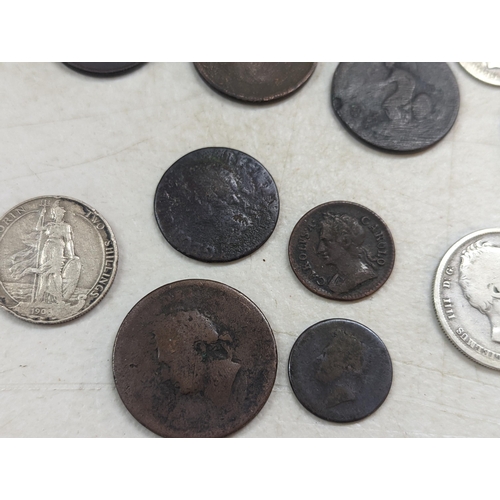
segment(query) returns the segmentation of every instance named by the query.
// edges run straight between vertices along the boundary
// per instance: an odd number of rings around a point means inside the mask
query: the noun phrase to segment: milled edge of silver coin
[[[446,316],[441,306],[440,292],[441,286],[441,281],[448,263],[453,254],[467,241],[486,234],[497,233],[500,237],[500,228],[490,228],[470,233],[463,237],[455,243],[449,248],[441,259],[435,274],[433,288],[433,306],[440,326],[447,338],[456,349],[471,360],[485,367],[496,370],[500,370],[500,360],[495,365],[489,364],[484,361],[485,357],[480,355],[473,349],[466,349],[466,344],[456,338],[455,333],[449,325],[446,319]]]
[[[72,316],[62,319],[52,321],[34,320],[18,314],[14,311],[5,306],[0,302],[0,307],[16,317],[22,320],[39,325],[53,325],[66,323],[78,318],[93,309],[106,296],[114,281],[118,267],[119,255],[118,246],[112,228],[105,218],[96,210],[90,205],[75,198],[62,195],[42,195],[25,200],[12,208],[0,218],[1,221],[12,211],[25,204],[42,199],[52,199],[56,200],[61,199],[79,204],[88,208],[93,215],[99,218],[104,225],[107,232],[113,244],[114,255],[113,253],[114,264],[107,284],[100,293],[98,298],[90,305]],[[0,236],[0,244],[2,239]],[[106,261],[106,252],[105,259]]]
[[[116,390],[124,407],[136,421],[144,427],[158,436],[165,438],[173,438],[162,434],[159,434],[141,421],[129,408],[123,399],[116,380],[115,371],[115,356],[118,339],[121,329],[134,309],[138,306],[154,293],[163,288],[168,286],[170,287],[202,282],[205,284],[221,288],[226,288],[242,297],[251,304],[262,318],[270,331],[273,343],[275,357],[274,372],[274,376],[268,392],[262,402],[253,413],[247,413],[246,418],[241,425],[237,426],[228,433],[222,433],[214,438],[222,438],[232,435],[243,428],[256,418],[268,401],[273,391],[276,381],[279,359],[276,338],[273,330],[267,318],[254,301],[237,289],[224,283],[215,280],[190,278],[167,283],[150,291],[134,304],[123,319],[117,331],[113,345],[111,365],[112,363],[113,380]],[[204,438],[200,436],[198,439]]]
[[[477,65],[481,63],[467,62],[459,62],[458,64],[468,73],[472,76],[478,80],[491,85],[496,86],[500,86],[500,73],[497,77],[483,68]]]

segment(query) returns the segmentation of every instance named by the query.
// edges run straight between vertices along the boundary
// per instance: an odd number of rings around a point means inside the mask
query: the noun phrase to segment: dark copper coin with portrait
[[[113,371],[117,390],[125,406],[138,421],[150,430],[163,437],[223,437],[236,431],[253,419],[262,408],[270,395],[275,380],[277,365],[277,351],[273,333],[267,320],[255,304],[237,290],[218,282],[203,280],[184,280],[165,285],[151,292],[135,305],[125,318],[117,334],[113,356]]]
[[[334,74],[332,86],[332,97],[333,109],[343,125],[355,136],[370,145],[382,150],[394,152],[413,152],[423,150],[440,140],[449,132],[458,114],[460,98],[456,78],[446,63],[378,63],[340,63]]]
[[[258,103],[268,102],[288,96],[306,83],[314,71],[316,63],[265,62],[264,62],[234,62],[230,63],[194,63],[195,67],[206,83],[216,90],[230,97],[247,102]]]
[[[279,201],[277,187],[272,177],[261,163],[247,154],[233,149],[218,147],[212,147],[197,150],[187,154],[173,164],[162,177],[157,187],[154,203],[155,217],[162,233],[167,240],[174,248],[188,257],[207,262],[228,262],[244,257],[261,247],[271,235],[276,225],[279,212]]]
[[[346,319],[330,319],[318,323],[305,330],[297,340],[291,350],[289,361],[289,379],[296,397],[305,408],[315,415],[325,420],[340,423],[352,422],[365,418],[379,408],[388,395],[392,382],[392,362],[386,346],[374,332],[362,324]]]
[[[395,259],[395,248],[390,230],[379,216],[367,208],[355,203],[342,201],[326,203],[314,208],[301,218],[294,228],[289,243],[289,258],[292,269],[300,281],[311,291],[326,298],[340,300],[355,300],[363,298],[375,292],[384,284],[391,274]]]
[[[65,62],[64,64],[75,71],[91,76],[101,77],[118,76],[134,71],[146,63],[143,62]]]

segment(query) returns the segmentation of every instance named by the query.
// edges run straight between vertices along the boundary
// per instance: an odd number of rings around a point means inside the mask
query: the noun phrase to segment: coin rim
[[[500,75],[496,78],[490,75],[485,69],[479,68],[474,65],[478,63],[464,62],[457,63],[470,75],[476,79],[484,83],[495,86],[500,86]]]
[[[394,239],[388,225],[385,222],[380,216],[370,209],[358,203],[340,200],[325,202],[311,209],[301,217],[294,227],[289,238],[288,251],[289,263],[295,275],[301,284],[308,290],[324,298],[332,300],[338,300],[344,302],[350,302],[363,299],[371,295],[377,291],[387,282],[393,271],[396,258],[396,248]],[[333,297],[318,290],[313,290],[303,282],[295,268],[292,257],[292,238],[294,235],[296,229],[303,220],[313,212],[331,204],[345,204],[355,206],[365,210],[377,218],[378,221],[381,222],[386,230],[392,244],[393,251],[389,270],[385,279],[380,284],[372,290],[360,296],[352,297]]]
[[[24,201],[12,208],[2,216],[0,220],[4,218],[10,211],[14,210],[20,206],[34,201],[40,199],[46,199],[46,198],[67,200],[81,204],[88,208],[93,212],[98,215],[101,220],[105,224],[111,240],[114,246],[115,259],[115,263],[107,285],[96,300],[84,310],[80,311],[74,315],[63,319],[52,321],[38,321],[27,318],[18,314],[12,310],[6,307],[0,302],[0,307],[9,312],[18,318],[31,323],[39,325],[53,325],[66,323],[78,318],[93,309],[106,296],[114,281],[118,267],[119,257],[119,252],[118,247],[114,233],[110,225],[100,212],[95,209],[90,205],[78,199],[62,195],[48,195],[44,196],[37,196]]]
[[[159,290],[163,288],[183,285],[198,284],[213,286],[220,289],[227,289],[244,299],[255,308],[258,314],[262,317],[270,332],[273,346],[274,358],[274,363],[272,369],[274,374],[267,393],[261,402],[256,408],[252,414],[245,413],[245,418],[242,423],[227,432],[210,433],[209,435],[197,435],[196,438],[206,438],[210,437],[219,438],[231,435],[238,431],[251,422],[261,411],[269,399],[274,388],[276,380],[278,365],[278,353],[276,340],[273,329],[266,317],[258,306],[253,301],[240,291],[224,283],[218,281],[205,279],[184,279],[162,285],[149,292],[138,301],[128,312],[122,322],[117,332],[113,346],[112,357],[112,364],[113,378],[116,390],[124,406],[131,416],[144,427],[158,436],[168,438],[178,438],[178,435],[159,434],[141,421],[129,408],[122,397],[120,386],[117,382],[115,367],[116,363],[115,357],[117,344],[121,329],[135,308],[144,301]]]
[[[189,152],[180,157],[165,170],[160,179],[155,190],[155,194],[153,200],[153,209],[157,225],[163,237],[172,248],[184,256],[198,261],[212,264],[233,262],[248,256],[260,249],[271,237],[276,229],[278,223],[280,212],[280,200],[278,187],[275,180],[267,168],[258,160],[252,156],[242,151],[232,148],[221,146],[213,146],[200,148]],[[273,183],[275,188],[277,201],[277,209],[275,221],[268,236],[257,245],[242,254],[240,254],[236,257],[228,259],[207,259],[185,253],[181,249],[177,247],[169,240],[164,232],[160,223],[160,218],[156,207],[160,189],[160,185],[170,169],[189,155],[206,150],[214,150],[212,149],[227,150],[245,155],[257,163],[266,171]]]
[[[444,313],[441,307],[440,284],[443,277],[444,271],[453,253],[468,240],[473,239],[479,236],[495,232],[500,236],[500,228],[490,228],[470,233],[460,239],[451,246],[446,252],[440,261],[434,276],[433,291],[433,303],[436,316],[439,324],[442,330],[445,334],[447,338],[455,348],[471,360],[485,367],[496,370],[500,370],[500,360],[497,362],[498,366],[491,365],[484,361],[485,357],[478,354],[473,349],[467,350],[463,342],[458,341],[452,329],[448,324]],[[500,355],[500,348],[498,352]]]
[[[295,86],[290,89],[261,98],[249,97],[239,93],[230,92],[225,88],[215,83],[206,71],[204,71],[204,67],[199,65],[208,64],[205,62],[193,62],[193,64],[205,83],[207,84],[213,89],[222,94],[246,103],[251,103],[255,104],[262,103],[266,103],[282,99],[298,91],[311,77],[317,66],[317,62],[312,62],[309,70],[306,74]]]
[[[344,318],[332,318],[328,319],[322,320],[310,326],[300,334],[298,338],[295,341],[290,352],[288,360],[288,376],[291,387],[296,399],[304,408],[317,417],[329,422],[344,424],[354,423],[364,419],[371,415],[380,408],[387,398],[392,387],[393,377],[393,367],[392,360],[388,348],[380,337],[371,329],[365,325],[352,319]],[[372,410],[364,416],[351,420],[335,420],[327,418],[321,415],[316,411],[309,407],[298,397],[293,384],[291,371],[292,359],[292,354],[298,349],[296,347],[302,337],[314,328],[324,323],[337,323],[335,324],[348,323],[357,325],[367,330],[378,339],[386,351],[389,363],[390,373],[390,381],[387,392],[378,405]]]
[[[453,127],[457,119],[460,110],[461,100],[460,91],[457,79],[451,68],[449,63],[443,62],[442,64],[446,65],[452,77],[452,85],[453,85],[457,95],[457,107],[453,118],[450,123],[449,127],[445,131],[437,140],[429,144],[410,149],[406,148],[391,149],[385,146],[382,146],[362,137],[351,127],[344,120],[334,105],[334,100],[335,98],[333,90],[336,72],[342,65],[351,63],[344,62],[340,62],[335,69],[332,79],[330,98],[331,104],[335,115],[343,127],[356,139],[362,143],[374,149],[385,153],[398,154],[402,155],[423,152],[439,143],[441,141],[447,136]],[[359,62],[355,62],[355,64],[360,64]]]
[[[146,62],[138,62],[132,63],[127,67],[116,70],[101,71],[91,70],[87,68],[80,66],[81,63],[69,62],[62,62],[65,66],[78,73],[83,74],[88,76],[99,77],[110,77],[121,76],[132,72],[138,69],[146,64]]]

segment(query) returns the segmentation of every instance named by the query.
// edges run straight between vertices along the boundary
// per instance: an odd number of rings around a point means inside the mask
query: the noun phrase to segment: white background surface
[[[153,437],[125,410],[114,387],[111,366],[112,347],[118,327],[130,308],[148,292],[168,282],[189,278],[217,279],[241,291],[258,305],[273,327],[278,345],[279,367],[275,387],[263,411],[234,437],[322,436],[345,437],[500,436],[500,374],[471,362],[448,343],[435,318],[431,297],[432,277],[442,255],[456,240],[474,230],[500,226],[497,191],[500,180],[500,90],[473,79],[455,64],[450,65],[459,83],[462,104],[455,126],[443,141],[421,154],[398,156],[378,152],[353,139],[335,119],[330,102],[330,83],[336,64],[320,63],[307,86],[287,100],[264,106],[249,106],[220,97],[203,82],[191,64],[152,63],[126,76],[110,79],[97,79],[78,74],[58,63],[0,65],[0,213],[32,197],[58,194],[80,199],[97,209],[113,227],[120,252],[119,272],[109,293],[95,309],[73,322],[54,327],[34,326],[0,310],[0,436],[60,436]],[[209,146],[226,146],[244,151],[263,163],[275,179],[280,193],[281,210],[277,228],[266,244],[248,258],[230,264],[210,265],[189,259],[172,249],[161,235],[153,216],[153,195],[161,175],[176,160],[191,150]],[[371,327],[385,342],[393,359],[394,383],[386,402],[375,414],[356,424],[338,425],[322,421],[304,410],[292,394],[285,369],[294,340],[310,325],[330,317],[348,317]],[[356,303],[340,303],[315,296],[300,284],[288,265],[287,244],[294,225],[306,211],[329,200],[349,200],[366,206],[381,216],[392,230],[397,252],[395,268],[387,283],[373,296]]]

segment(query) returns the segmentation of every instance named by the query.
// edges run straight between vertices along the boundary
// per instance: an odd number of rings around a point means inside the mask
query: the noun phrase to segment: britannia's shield
[[[63,282],[62,287],[63,298],[67,300],[71,297],[76,288],[80,276],[81,270],[81,263],[79,257],[75,256],[67,261],[63,268],[62,273]]]

